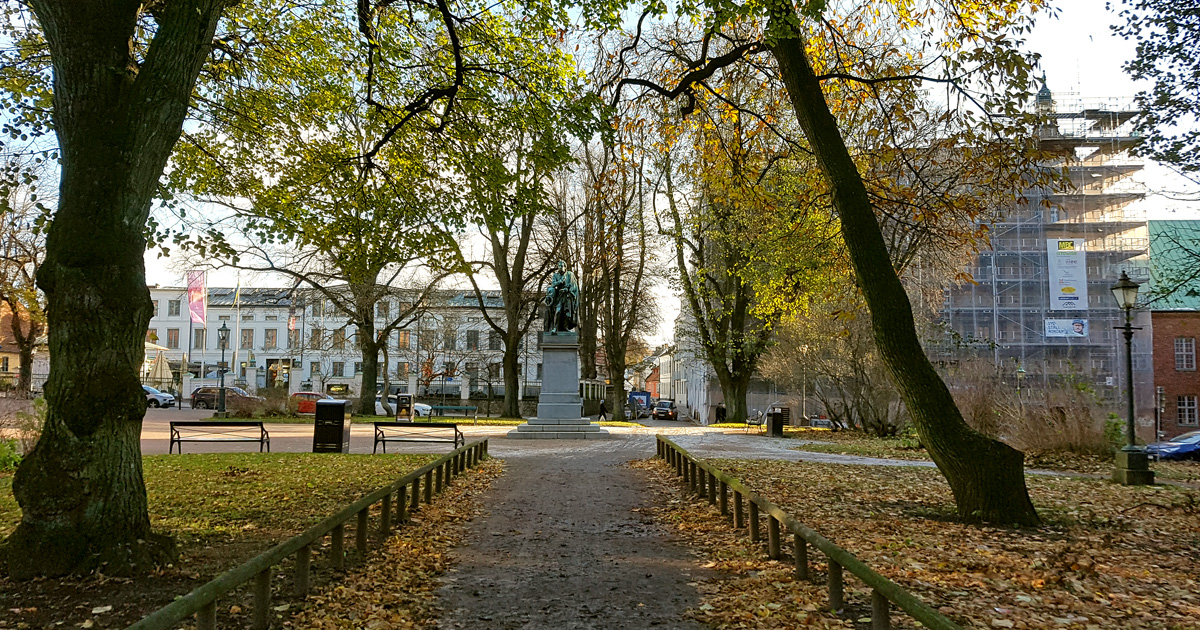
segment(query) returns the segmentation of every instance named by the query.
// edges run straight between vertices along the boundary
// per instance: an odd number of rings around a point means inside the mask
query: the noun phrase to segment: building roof
[[[1148,288],[1146,305],[1154,310],[1200,310],[1200,277],[1195,277],[1200,269],[1200,220],[1163,220],[1148,222],[1152,285]]]

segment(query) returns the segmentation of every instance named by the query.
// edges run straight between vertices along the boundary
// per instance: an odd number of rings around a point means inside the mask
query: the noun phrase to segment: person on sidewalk
[[[607,409],[606,400],[602,399],[599,406],[599,413],[598,420],[602,422],[607,420]]]

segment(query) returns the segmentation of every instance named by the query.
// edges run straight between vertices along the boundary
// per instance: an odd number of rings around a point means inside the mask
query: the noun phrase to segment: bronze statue
[[[576,328],[579,293],[579,286],[573,273],[566,269],[565,261],[559,261],[557,269],[552,275],[543,302],[547,305],[547,309],[544,330],[556,334],[560,332],[568,332]]]

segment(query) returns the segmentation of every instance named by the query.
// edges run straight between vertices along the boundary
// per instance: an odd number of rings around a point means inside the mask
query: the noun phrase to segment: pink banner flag
[[[192,323],[206,324],[207,291],[206,288],[206,272],[201,270],[196,271],[188,271],[188,298],[190,315]]]

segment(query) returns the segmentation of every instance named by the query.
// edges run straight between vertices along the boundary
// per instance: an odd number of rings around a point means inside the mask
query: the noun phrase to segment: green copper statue
[[[544,330],[556,334],[560,332],[568,332],[576,328],[579,293],[579,287],[574,274],[566,268],[565,261],[559,261],[557,269],[552,275],[543,300],[547,307]]]

